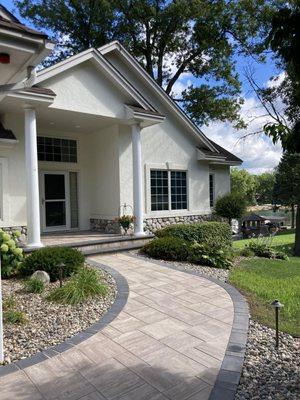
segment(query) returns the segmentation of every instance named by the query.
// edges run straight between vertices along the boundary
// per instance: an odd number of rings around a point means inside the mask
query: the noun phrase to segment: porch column
[[[133,183],[134,215],[135,216],[134,231],[135,235],[144,235],[143,226],[143,189],[142,170],[141,147],[141,129],[139,123],[132,125],[132,140],[133,162]]]
[[[27,246],[34,248],[43,246],[41,242],[40,233],[40,211],[39,194],[38,171],[37,143],[36,120],[36,113],[34,108],[25,108],[25,148],[26,170],[26,191],[27,199],[26,197],[27,209]]]

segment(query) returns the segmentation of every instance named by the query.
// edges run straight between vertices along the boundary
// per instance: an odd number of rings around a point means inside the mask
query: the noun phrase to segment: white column
[[[26,198],[27,206],[27,246],[35,248],[43,246],[40,237],[40,211],[39,194],[38,171],[37,144],[36,119],[36,114],[35,110],[31,108],[27,108],[25,111],[25,148],[26,170],[26,188],[27,200]]]
[[[135,235],[144,235],[143,226],[143,187],[142,170],[141,147],[141,129],[139,124],[133,124],[132,127],[132,139],[133,161],[133,184],[134,216],[135,216],[134,231]]]

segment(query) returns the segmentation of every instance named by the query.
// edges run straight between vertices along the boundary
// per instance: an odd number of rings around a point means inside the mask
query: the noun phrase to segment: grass
[[[239,266],[232,269],[229,277],[229,281],[240,290],[248,299],[251,310],[251,314],[254,319],[265,325],[272,327],[275,325],[274,310],[270,304],[274,299],[279,299],[284,305],[280,312],[280,330],[299,337],[300,333],[300,257],[290,257],[290,261],[275,260],[260,258],[253,258],[242,261]],[[286,241],[291,241],[290,235],[286,235],[284,244],[278,240],[278,246],[287,245]]]
[[[24,289],[29,293],[40,294],[44,291],[45,285],[43,281],[37,278],[30,278],[24,282]]]
[[[101,278],[97,270],[85,267],[82,267],[79,272],[72,276],[70,280],[62,287],[56,289],[46,298],[50,301],[71,305],[75,305],[81,303],[85,301],[89,298],[98,297],[102,297],[107,294],[108,288],[105,283],[101,282]]]
[[[291,253],[291,251],[295,241],[295,234],[293,233],[289,233],[283,234],[282,232],[282,234],[274,236],[271,241],[272,248],[273,247],[277,249],[275,250],[284,251],[288,253]],[[240,250],[244,248],[246,244],[256,239],[244,239],[242,240],[238,240],[233,242],[233,248],[237,250]]]
[[[27,319],[26,315],[22,312],[20,311],[10,310],[4,312],[3,315],[4,322],[10,324],[17,324],[22,325],[27,323]]]

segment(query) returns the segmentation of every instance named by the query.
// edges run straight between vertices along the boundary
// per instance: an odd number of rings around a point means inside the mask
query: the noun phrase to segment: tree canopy
[[[258,175],[250,174],[247,170],[236,168],[231,168],[231,190],[233,193],[237,193],[243,196],[247,201],[248,205],[261,204],[273,204],[273,194],[275,181],[275,177],[274,172],[265,172]]]
[[[236,56],[241,54],[256,57],[261,54],[265,41],[270,12],[275,1],[257,0],[72,0],[14,0],[21,16],[29,20],[38,28],[47,29],[58,45],[54,54],[47,62],[52,63],[90,47],[98,47],[114,39],[120,40],[155,80],[198,124],[203,124],[216,120],[233,122],[236,127],[243,127],[244,123],[239,114],[240,108],[243,101],[241,97],[241,85],[236,66]],[[189,87],[180,90],[180,85],[175,86],[184,75],[192,78]]]
[[[286,2],[274,12],[271,22],[271,28],[266,43],[275,54],[276,63],[286,72],[283,81],[279,85],[259,91],[264,104],[271,107],[275,100],[279,98],[282,102],[284,111],[280,113],[273,109],[275,116],[274,121],[267,124],[264,126],[265,133],[273,139],[274,143],[280,141],[284,151],[292,153],[300,153],[300,57],[299,53],[300,41],[300,4],[298,0],[295,0]]]

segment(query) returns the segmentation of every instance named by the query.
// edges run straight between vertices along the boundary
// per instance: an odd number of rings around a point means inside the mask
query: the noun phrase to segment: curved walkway
[[[92,261],[107,265],[121,273],[126,279],[130,289],[128,301],[123,309],[109,325],[83,342],[60,354],[34,365],[0,378],[0,400],[24,399],[29,400],[159,400],[207,400],[218,376],[230,336],[234,317],[234,307],[230,296],[224,288],[207,279],[164,267],[150,261],[132,257],[123,253],[90,257]]]

